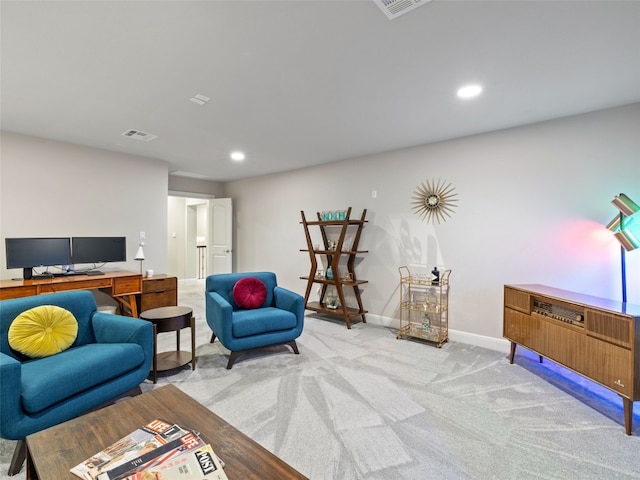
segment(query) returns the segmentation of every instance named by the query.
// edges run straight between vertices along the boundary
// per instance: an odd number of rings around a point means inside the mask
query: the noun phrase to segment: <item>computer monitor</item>
[[[71,259],[73,264],[92,264],[112,262],[126,262],[126,237],[72,237],[71,242]]]
[[[70,237],[57,237],[55,238],[6,238],[5,240],[7,269],[19,268],[23,268],[23,279],[27,280],[33,278],[32,267],[63,265],[67,265],[71,263]]]

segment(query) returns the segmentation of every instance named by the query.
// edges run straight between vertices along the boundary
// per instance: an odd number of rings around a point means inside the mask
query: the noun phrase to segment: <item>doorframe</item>
[[[206,194],[201,194],[181,191],[169,190],[167,198],[172,197],[200,200],[205,200],[207,205],[207,236],[208,238],[206,243],[207,253],[205,260],[205,277],[213,272],[212,257],[213,249],[212,249],[214,221],[213,220],[214,206],[213,204],[215,200],[220,200],[229,199],[231,204],[231,211],[229,220],[232,240],[235,235],[232,209],[233,202],[231,198],[227,197],[218,197],[214,195]],[[185,220],[183,228],[185,239],[184,246],[185,250],[177,254],[186,264],[190,257],[187,250],[189,234],[188,229],[188,216],[185,210]],[[229,247],[229,272],[233,272],[233,239]],[[188,271],[193,270],[197,271],[195,279],[199,277],[198,265],[197,265],[199,254],[194,256],[196,264],[192,270],[187,265],[184,270],[185,277]],[[168,258],[167,264],[172,265]],[[187,204],[187,209],[191,206]],[[166,254],[169,255],[169,249]]]
[[[167,197],[175,197],[187,199],[205,200],[207,204],[207,219],[210,219],[211,215],[211,200],[218,198],[214,195],[180,191],[169,190],[167,196]],[[177,253],[180,259],[186,263],[189,258],[189,254],[186,249],[188,245],[188,239],[189,235],[188,228],[187,213],[185,210],[185,220],[183,230],[185,236],[184,249],[183,251]],[[194,257],[196,263],[192,269],[185,267],[184,271],[185,275],[188,271],[192,270],[196,272],[195,278],[197,279],[199,275],[197,263],[198,259],[197,255],[192,256]],[[207,271],[209,270],[208,261],[205,267]],[[207,248],[208,250],[210,241],[207,241]],[[208,224],[209,231],[213,227]],[[171,264],[168,259],[167,264]],[[166,254],[169,255],[169,249]]]

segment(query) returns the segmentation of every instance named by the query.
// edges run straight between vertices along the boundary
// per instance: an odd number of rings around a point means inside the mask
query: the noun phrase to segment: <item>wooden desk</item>
[[[27,450],[27,480],[79,480],[68,470],[142,425],[144,425],[157,418],[199,431],[203,440],[211,444],[214,451],[225,463],[225,472],[230,480],[280,480],[309,479],[173,385],[167,385],[31,435],[26,438]]]
[[[82,275],[64,276],[45,279],[19,280],[0,280],[0,300],[16,298],[72,290],[87,290],[98,289],[108,294],[118,301],[121,305],[128,308],[132,317],[138,317],[136,298],[142,291],[142,276],[137,273],[126,271],[108,271],[101,275]]]

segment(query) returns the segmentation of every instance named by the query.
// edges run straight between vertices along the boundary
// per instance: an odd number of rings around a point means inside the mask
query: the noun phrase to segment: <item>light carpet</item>
[[[539,365],[537,355],[519,348],[514,366],[503,353],[459,343],[447,343],[440,349],[416,340],[397,340],[393,329],[359,322],[349,331],[342,322],[315,315],[307,315],[304,331],[298,342],[300,355],[293,355],[288,347],[274,347],[238,358],[231,371],[226,369],[228,351],[217,342],[209,344],[211,333],[204,318],[204,281],[180,282],[180,304],[193,307],[197,323],[197,366],[161,374],[157,385],[147,382],[142,386],[145,391],[171,382],[313,480],[386,479],[621,479],[640,478],[640,416],[634,415],[634,436],[625,435],[620,397],[547,361]],[[24,469],[17,477],[5,476],[15,442],[0,441],[1,478],[25,479]],[[162,334],[161,350],[176,347],[173,334]],[[188,349],[189,334],[182,334],[183,349]]]

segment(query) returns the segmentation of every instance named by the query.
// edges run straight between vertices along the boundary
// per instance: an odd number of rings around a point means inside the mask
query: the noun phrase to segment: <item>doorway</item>
[[[226,273],[231,272],[232,264],[231,244],[232,240],[232,218],[231,199],[199,198],[169,195],[168,199],[167,264],[167,273],[180,279],[203,279],[213,273]]]

